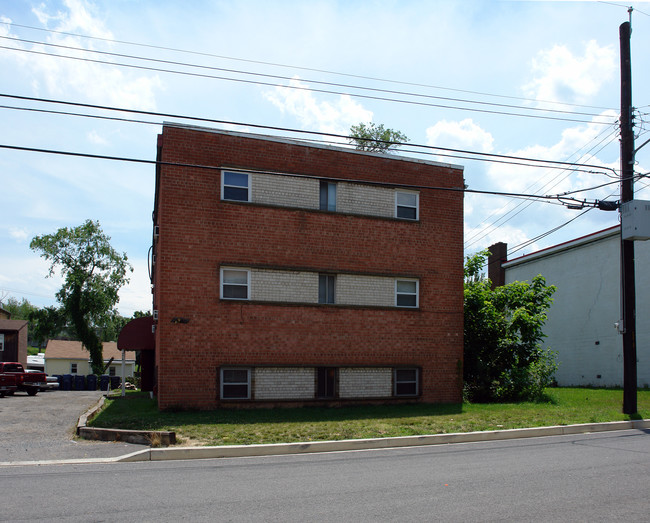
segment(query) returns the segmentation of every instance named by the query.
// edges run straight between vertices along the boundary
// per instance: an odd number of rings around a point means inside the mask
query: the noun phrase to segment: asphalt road
[[[617,432],[411,448],[256,458],[25,467],[0,467],[0,490],[11,505],[0,512],[0,520],[59,521],[271,521],[453,521],[647,521],[650,509],[650,432],[630,430]]]
[[[79,416],[99,401],[101,395],[101,391],[65,391],[54,390],[40,392],[32,398],[23,392],[17,392],[12,396],[0,398],[0,462],[31,461],[115,457],[146,448],[140,445],[120,443],[92,442],[73,438]]]

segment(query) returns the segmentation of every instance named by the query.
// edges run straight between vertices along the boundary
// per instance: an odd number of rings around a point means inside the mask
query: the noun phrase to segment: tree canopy
[[[118,292],[121,287],[128,282],[127,273],[132,270],[125,253],[120,254],[111,247],[109,237],[103,233],[99,223],[88,219],[82,225],[72,228],[61,228],[54,234],[33,237],[29,247],[35,251],[40,251],[40,255],[51,263],[48,276],[52,276],[59,269],[64,279],[64,284],[55,296],[62,306],[61,310],[78,338],[89,352],[93,372],[98,374],[103,371],[102,343],[101,337],[97,332],[97,326],[108,324],[112,322],[111,316],[115,314],[114,308],[119,301]]]
[[[539,399],[550,382],[557,367],[554,353],[542,347],[542,341],[545,336],[542,329],[547,318],[547,311],[551,304],[556,287],[546,285],[545,279],[540,275],[534,277],[531,282],[515,282],[492,289],[490,280],[481,275],[480,271],[489,255],[488,250],[466,258],[464,294],[464,374],[466,398],[475,401],[506,401]]]
[[[385,128],[383,124],[376,124],[370,121],[368,124],[362,123],[350,126],[350,143],[355,144],[357,150],[386,153],[398,148],[403,143],[408,141],[408,137],[399,131]]]

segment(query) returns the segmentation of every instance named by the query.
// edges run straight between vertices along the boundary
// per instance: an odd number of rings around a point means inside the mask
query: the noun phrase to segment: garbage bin
[[[68,374],[62,376],[62,388],[63,390],[68,391],[72,390],[72,375]]]
[[[92,391],[97,390],[97,376],[93,374],[91,374],[86,376],[86,389]]]
[[[53,376],[57,379],[59,386],[59,390],[63,390],[63,375],[55,375]]]
[[[107,391],[109,387],[110,380],[110,376],[106,375],[101,375],[99,379],[100,386],[100,390],[105,391]]]
[[[116,389],[120,388],[121,384],[121,377],[119,376],[112,376],[110,377],[111,389]]]
[[[74,375],[74,390],[78,391],[82,391],[86,389],[85,379],[85,375]]]

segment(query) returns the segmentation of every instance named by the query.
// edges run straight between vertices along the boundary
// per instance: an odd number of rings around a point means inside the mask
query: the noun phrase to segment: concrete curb
[[[516,429],[493,431],[428,435],[387,438],[289,443],[285,444],[217,446],[205,447],[151,448],[115,458],[114,462],[129,462],[225,458],[333,452],[435,445],[484,441],[491,441],[561,435],[566,435],[634,429],[641,430],[650,428],[650,420],[627,421]]]
[[[77,425],[76,434],[83,439],[94,440],[122,442],[146,445],[159,445],[166,446],[176,444],[176,439],[175,432],[169,431],[151,431],[141,430],[107,429],[103,428],[87,427],[87,422],[93,418],[100,411],[104,404],[106,396],[102,396],[97,403],[79,418]]]

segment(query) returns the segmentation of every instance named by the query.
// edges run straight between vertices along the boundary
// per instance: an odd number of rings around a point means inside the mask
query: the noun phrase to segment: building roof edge
[[[163,122],[163,127],[172,127],[198,131],[242,137],[247,138],[271,141],[299,146],[324,149],[354,154],[360,154],[400,161],[404,161],[460,170],[464,172],[464,166],[409,157],[405,157],[394,154],[378,153],[374,152],[362,151],[341,146],[327,145],[316,143],[306,140],[294,139],[282,136],[266,135],[225,130],[173,122]]]
[[[620,230],[620,225],[616,225],[611,227],[558,244],[550,247],[503,262],[502,267],[507,268],[538,259],[553,255],[571,249],[601,240],[618,234]]]

